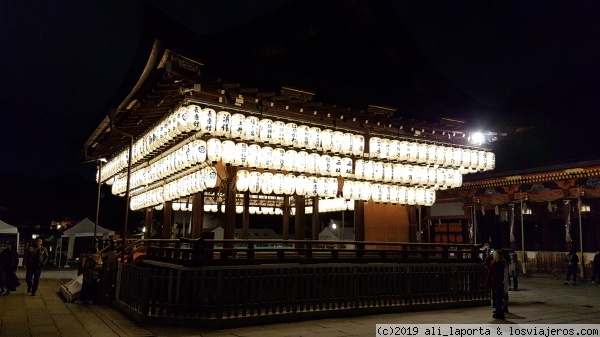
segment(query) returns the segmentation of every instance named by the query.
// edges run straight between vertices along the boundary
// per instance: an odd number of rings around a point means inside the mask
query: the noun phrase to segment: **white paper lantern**
[[[284,169],[291,172],[296,170],[296,161],[297,151],[292,149],[286,151],[284,161]]]
[[[380,158],[381,150],[381,138],[377,137],[371,137],[369,140],[369,150],[370,158],[374,159],[378,159]]]
[[[273,191],[273,175],[272,173],[267,171],[267,172],[262,173],[261,178],[261,190],[263,194],[271,194]]]
[[[207,156],[208,160],[212,162],[214,164],[221,160],[222,152],[221,154],[222,149],[220,140],[216,138],[212,138],[207,141]]]
[[[342,168],[342,161],[340,157],[338,156],[332,156],[331,158],[332,172],[331,176],[337,177],[341,176]]]
[[[399,153],[400,145],[400,141],[396,140],[391,140],[390,143],[389,147],[388,160],[393,161],[395,161],[399,159]]]
[[[318,153],[310,153],[307,158],[306,165],[306,172],[312,174],[317,174],[319,170],[319,166],[320,156]]]
[[[484,151],[477,151],[478,157],[478,161],[476,167],[474,167],[475,169],[483,171],[484,169],[485,171],[486,159],[486,152]],[[472,166],[473,168],[473,165]]]
[[[297,129],[297,133],[296,142],[294,145],[295,147],[304,149],[308,148],[309,145],[310,129],[308,126],[304,125],[299,125]]]
[[[461,159],[460,163],[459,167],[460,166],[467,169],[471,167],[471,162],[473,158],[472,154],[473,152],[472,150],[466,149],[461,149],[462,151]],[[477,160],[477,155],[475,150],[475,158],[473,159]]]
[[[241,143],[241,142],[236,144],[235,149],[234,160],[234,164],[239,167],[247,167],[248,165],[248,145],[245,143]]]
[[[429,144],[428,146],[427,144],[427,157],[426,164],[432,165],[436,164],[436,157],[437,149],[437,145],[433,144]]]
[[[383,176],[382,181],[385,182],[392,182],[393,180],[393,175],[394,169],[393,171],[394,164],[390,163],[384,163],[383,166]]]
[[[221,153],[222,153],[221,157],[223,164],[228,165],[232,164],[234,162],[236,145],[233,141],[229,140],[226,140],[221,143],[222,150]]]
[[[368,160],[364,162],[364,168],[363,179],[369,181],[373,180],[374,166],[374,161],[370,160]]]
[[[248,180],[248,191],[253,194],[259,193],[261,189],[261,175],[258,171],[253,171],[249,173]]]
[[[391,143],[389,139],[387,139],[383,138],[382,140],[381,138],[381,145],[380,158],[384,160],[388,160],[390,156],[391,147]]]
[[[236,187],[237,191],[242,192],[244,192],[248,190],[249,176],[249,172],[246,170],[238,170],[236,174]]]
[[[255,168],[259,166],[260,162],[261,147],[256,144],[252,144],[248,146],[247,165],[248,167]]]
[[[285,162],[286,152],[284,149],[280,148],[275,148],[272,153],[273,158],[271,164],[271,168],[278,171],[282,170],[285,166]]]
[[[340,131],[334,131],[332,134],[332,149],[331,151],[335,153],[340,153],[342,148],[342,144],[344,140],[344,133]]]
[[[286,195],[291,195],[295,193],[296,181],[296,177],[293,173],[289,173],[285,175],[284,184],[284,189],[283,193]]]
[[[495,167],[495,154],[492,152],[486,152],[485,166],[485,170],[493,170]]]
[[[273,158],[272,156],[273,148],[269,146],[266,146],[262,147],[260,152],[259,167],[266,169],[268,169],[271,167],[271,163]]]
[[[354,182],[348,180],[344,180],[343,183],[342,192],[342,196],[346,199],[353,199],[354,186]]]
[[[277,173],[273,175],[272,181],[273,193],[277,195],[281,195],[284,194],[285,176],[281,173]]]
[[[410,145],[411,143],[407,141],[400,141],[399,146],[399,160],[403,162],[405,162],[409,161],[409,160]]]
[[[307,184],[305,192],[305,196],[310,197],[314,197],[318,195],[318,183],[319,179],[315,176],[309,176],[311,177],[307,177]]]
[[[341,177],[345,178],[350,177],[352,173],[353,163],[351,158],[347,157],[343,157],[342,159],[341,157]]]
[[[352,154],[356,157],[362,157],[364,152],[364,147],[365,143],[364,140],[364,136],[355,134],[354,136],[353,134],[352,147]]]
[[[379,182],[383,181],[383,173],[384,175],[383,168],[383,162],[379,161],[373,161],[373,179],[375,182]]]
[[[322,175],[331,175],[333,171],[331,156],[327,155],[321,155],[320,159],[319,160],[319,173]]]
[[[267,143],[272,139],[274,133],[273,130],[273,121],[270,119],[266,118],[259,120],[259,134],[258,139],[260,142]]]
[[[269,144],[284,145],[285,143],[286,124],[284,122],[280,121],[274,121],[272,125],[273,132],[273,136],[269,140]]]
[[[231,138],[241,140],[244,132],[245,122],[245,116],[242,114],[236,113],[231,116],[231,129],[230,134]]]
[[[426,196],[425,198],[426,192],[425,188],[416,188],[415,191],[415,203],[418,205],[423,205],[425,204]]]
[[[455,167],[459,167],[462,165],[463,159],[462,161],[463,153],[463,149],[459,148],[453,148],[452,154],[453,156],[453,164],[451,164]]]
[[[410,205],[416,205],[416,189],[413,187],[408,187],[407,190],[407,204]]]
[[[210,108],[204,108],[200,113],[200,131],[204,133],[205,134],[214,134],[215,130],[216,120],[216,111]]]
[[[325,129],[321,131],[321,145],[323,152],[328,152],[332,151],[333,147],[333,131],[330,129]]]
[[[307,172],[307,166],[309,155],[306,151],[298,151],[295,156],[294,163],[294,170],[298,172]]]
[[[425,201],[424,205],[427,206],[432,206],[435,202],[436,198],[436,194],[434,190],[428,189],[426,191],[425,197]]]
[[[400,187],[396,185],[392,185],[390,191],[390,193],[389,202],[395,205],[396,204],[400,203],[400,190],[399,192]]]
[[[210,166],[203,168],[204,176],[204,181],[206,188],[210,189],[211,188],[215,188],[213,187],[217,186],[218,182],[219,181],[217,172],[215,168],[211,166]]]
[[[326,195],[326,187],[327,179],[323,177],[319,177],[321,178],[317,178],[317,195],[320,197],[325,197]]]
[[[408,188],[404,186],[400,186],[398,189],[398,195],[399,203],[403,205],[409,204],[408,203]]]
[[[438,146],[436,146],[435,163],[435,164],[440,165],[444,165],[445,161],[445,147],[440,145]]]
[[[191,115],[191,117],[188,121],[188,128],[192,131],[199,131],[201,130],[200,121],[202,108],[196,105],[188,105],[188,110]]]
[[[307,177],[303,175],[300,175],[296,177],[295,182],[295,193],[298,195],[305,195],[307,187]]]
[[[418,161],[419,153],[419,144],[415,142],[409,142],[408,149],[408,161],[412,163],[416,163]]]
[[[419,143],[417,147],[417,163],[422,164],[423,164],[427,163],[428,157],[428,144],[423,143]]]
[[[245,120],[244,132],[242,138],[244,140],[254,141],[258,141],[259,131],[259,118],[255,116],[248,116]]]
[[[321,147],[321,129],[317,127],[311,127],[309,131],[308,146],[309,149],[313,150],[317,150],[317,148]]]
[[[286,126],[286,132],[284,138],[284,145],[289,146],[294,146],[294,144],[297,144],[297,139],[298,133],[297,135],[298,129],[298,125],[295,123],[287,123]]]
[[[357,159],[355,163],[354,175],[356,179],[360,179],[361,180],[365,179],[365,161],[361,159]]]
[[[352,155],[353,137],[354,135],[351,133],[344,133],[341,142],[340,152],[345,155]]]
[[[226,111],[219,111],[216,116],[216,124],[215,135],[221,137],[225,137],[229,138],[230,137],[231,127],[231,113],[230,113]]]
[[[378,203],[381,201],[382,192],[381,185],[379,184],[372,184],[371,187],[371,198],[373,202]]]
[[[444,157],[444,163],[443,165],[447,167],[453,166],[454,162],[454,149],[451,147],[445,147],[444,150],[445,150]]]

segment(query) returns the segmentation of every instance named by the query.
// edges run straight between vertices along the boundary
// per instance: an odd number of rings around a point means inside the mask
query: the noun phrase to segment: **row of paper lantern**
[[[350,211],[354,210],[354,200],[347,200],[343,198],[335,198],[331,199],[318,199],[319,212],[323,213],[350,210]],[[283,213],[282,208],[270,206],[249,206],[249,214],[270,214],[280,215]],[[191,203],[183,202],[173,202],[172,207],[173,211],[192,211],[193,207]],[[205,212],[217,212],[220,210],[223,214],[227,210],[224,204],[219,205],[215,204],[204,204],[203,208]],[[237,214],[243,213],[243,206],[237,204],[235,208]],[[163,210],[163,204],[153,207],[158,210]],[[295,207],[290,207],[291,215],[295,214]]]
[[[182,133],[193,131],[231,139],[241,139],[249,143],[258,142],[326,152],[331,152],[362,157],[364,149],[364,136],[327,129],[321,130],[320,128],[259,118],[254,116],[247,117],[239,113],[232,114],[226,111],[217,112],[209,108],[203,109],[196,105],[190,105],[178,109],[159,123],[134,143],[132,162],[132,166]],[[493,169],[495,165],[494,153],[438,145],[386,139],[372,136],[369,141],[371,158],[393,161],[397,160],[422,164],[462,167],[471,171]],[[123,151],[108,162],[103,170],[101,180],[105,181],[128,166],[128,151]]]
[[[352,159],[347,157],[341,158],[337,156],[321,155],[314,153],[309,154],[305,151],[285,150],[281,148],[261,147],[255,144],[235,143],[231,141],[221,141],[214,138],[207,141],[201,140],[195,140],[146,167],[142,167],[131,174],[130,189],[151,184],[192,166],[208,161],[217,162],[221,160],[227,164],[297,172],[347,178],[352,176]],[[389,182],[402,184],[415,185],[457,187],[461,185],[462,177],[459,170],[394,163],[358,159],[355,164],[354,179],[382,182]],[[119,194],[124,193],[126,188],[126,176],[120,176],[113,185],[113,194]]]
[[[242,170],[237,173],[236,189],[241,192],[250,191],[250,193],[277,194],[294,194],[312,197],[336,197],[338,190],[338,182],[336,178],[323,178],[287,175],[279,175],[277,179],[272,173],[249,172]],[[346,199],[380,202],[387,203],[431,206],[435,201],[435,190],[421,187],[416,188],[411,187],[355,181],[343,181],[342,195]],[[216,170],[212,167],[206,167],[201,170],[171,182],[164,186],[145,191],[132,197],[130,203],[132,211],[154,206],[164,202],[174,200],[197,193],[207,188],[211,188],[217,185],[219,179]]]

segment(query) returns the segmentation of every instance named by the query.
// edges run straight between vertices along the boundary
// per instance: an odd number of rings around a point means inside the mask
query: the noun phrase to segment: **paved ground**
[[[451,324],[466,323],[493,324],[512,323],[529,324],[570,323],[574,324],[593,323],[600,323],[600,286],[586,282],[576,286],[562,286],[562,279],[531,277],[520,277],[520,291],[510,293],[510,312],[505,321],[491,319],[492,309],[488,307],[376,315],[337,319],[329,319],[222,330],[208,330],[162,326],[140,326],[110,306],[80,305],[65,302],[58,291],[59,286],[65,283],[77,274],[72,270],[60,270],[58,271],[44,271],[37,297],[27,296],[23,271],[18,273],[22,284],[16,292],[6,296],[0,296],[0,337],[39,336],[47,337],[58,336],[80,337],[91,336],[162,336],[169,337],[214,336],[258,336],[262,337],[279,336],[375,336],[375,324],[390,323],[400,324],[419,323]]]

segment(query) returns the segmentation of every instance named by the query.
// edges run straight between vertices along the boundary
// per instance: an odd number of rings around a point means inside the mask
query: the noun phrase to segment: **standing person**
[[[98,251],[97,247],[94,246],[89,248],[82,270],[83,280],[80,297],[76,303],[83,303],[83,302],[91,304],[96,298],[98,291],[98,283],[101,279],[103,263],[101,256]]]
[[[18,258],[18,253],[11,242],[0,254],[0,268],[2,269],[4,282],[3,283],[3,287],[0,291],[0,295],[8,295],[12,291],[16,291],[16,289],[20,284],[17,277],[16,273],[18,266],[19,259]]]
[[[24,260],[23,264],[26,270],[27,293],[30,293],[31,296],[35,296],[37,291],[38,287],[42,269],[48,261],[48,252],[46,248],[42,246],[43,242],[41,238],[37,238],[34,243],[34,245],[29,247]]]
[[[509,256],[510,254],[509,276],[509,289],[511,289],[515,291],[517,291],[518,287],[518,277],[520,273],[518,258],[517,254],[513,251],[511,250]]]
[[[486,282],[486,285],[492,290],[492,300],[494,309],[493,318],[500,319],[505,319],[505,315],[503,310],[504,292],[504,282],[505,262],[501,253],[498,251],[489,250],[493,254],[488,254],[484,262],[484,266],[488,271]]]
[[[593,275],[592,279],[595,283],[600,285],[600,248],[597,248],[597,252],[594,257],[593,264]]]
[[[577,254],[576,253],[575,248],[571,248],[570,252],[568,253],[566,257],[567,269],[567,273],[566,280],[563,284],[568,286],[571,275],[573,275],[573,285],[576,286],[577,284],[577,275],[579,259]]]
[[[509,312],[508,308],[509,294],[509,286],[510,282],[509,271],[511,264],[510,255],[508,249],[502,249],[500,253],[502,254],[502,257],[505,262],[504,274],[503,281],[503,287],[504,291],[503,298],[503,305],[502,309],[504,313],[508,313]]]

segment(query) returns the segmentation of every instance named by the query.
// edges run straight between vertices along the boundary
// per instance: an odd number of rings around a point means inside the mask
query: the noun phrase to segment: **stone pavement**
[[[47,337],[58,336],[80,337],[89,336],[155,336],[176,337],[209,336],[231,337],[236,336],[258,337],[283,336],[375,336],[375,324],[387,323],[392,324],[455,324],[464,323],[493,324],[513,323],[517,324],[600,323],[600,286],[585,281],[578,286],[562,286],[562,279],[535,277],[520,277],[520,291],[510,293],[510,312],[504,321],[491,319],[491,307],[467,308],[420,312],[383,314],[344,318],[337,318],[219,330],[148,325],[141,326],[110,306],[82,305],[65,302],[58,291],[59,286],[65,283],[77,274],[74,270],[43,271],[38,294],[34,297],[27,295],[23,271],[18,272],[22,284],[17,291],[7,296],[0,296],[0,337],[39,336]]]

